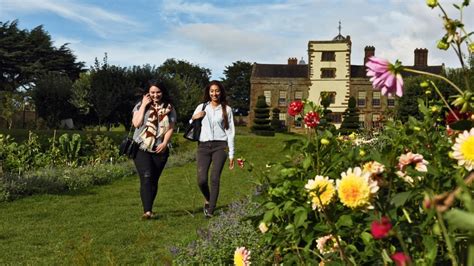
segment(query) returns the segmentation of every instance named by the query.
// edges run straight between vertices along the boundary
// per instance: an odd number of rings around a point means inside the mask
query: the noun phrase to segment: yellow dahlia
[[[234,265],[239,266],[247,266],[251,264],[250,259],[250,251],[249,251],[244,247],[240,247],[236,249],[234,255]]]
[[[465,130],[464,132],[459,134],[455,141],[453,148],[452,146],[453,152],[453,157],[458,160],[458,165],[463,166],[469,171],[472,171],[474,167],[474,128],[471,128],[470,131]]]
[[[373,196],[378,190],[379,188],[376,181],[375,181],[370,178],[371,174],[370,172],[363,172],[360,167],[355,167],[354,169],[350,168],[345,172],[341,173],[342,178],[336,181],[338,195],[342,203],[346,206],[353,209],[361,207],[365,207],[370,209],[374,208],[373,207],[370,202]]]
[[[330,180],[329,177],[325,177],[317,175],[314,179],[310,179],[306,185],[305,184],[305,189],[309,191],[309,195],[311,199],[312,205],[313,210],[317,209],[321,210],[323,206],[328,205],[332,200],[336,192],[334,184],[334,180]]]

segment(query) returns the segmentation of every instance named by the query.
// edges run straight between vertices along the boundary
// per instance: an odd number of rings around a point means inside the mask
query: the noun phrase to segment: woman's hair
[[[148,81],[148,86],[146,92],[147,94],[152,86],[155,86],[159,88],[162,94],[162,96],[161,100],[165,107],[169,104],[173,104],[170,96],[169,91],[165,83],[162,81],[154,79]]]
[[[220,90],[219,101],[222,107],[223,118],[224,124],[224,128],[227,129],[229,128],[229,124],[227,112],[227,98],[226,94],[225,89],[222,83],[216,80],[213,80],[206,86],[203,98],[205,103],[211,101],[210,92],[210,87],[214,85],[218,86]]]

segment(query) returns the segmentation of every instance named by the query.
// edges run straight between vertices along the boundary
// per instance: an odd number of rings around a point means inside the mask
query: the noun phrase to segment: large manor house
[[[308,41],[308,64],[302,59],[298,62],[297,58],[289,58],[287,64],[264,64],[254,63],[251,75],[251,84],[249,121],[253,121],[255,108],[258,96],[264,95],[270,110],[276,108],[280,109],[280,120],[291,129],[302,127],[302,123],[287,114],[287,106],[291,101],[307,99],[319,105],[322,93],[329,93],[331,101],[330,109],[333,122],[338,128],[342,121],[344,112],[348,107],[348,101],[351,96],[356,99],[360,122],[362,127],[368,129],[379,127],[386,115],[392,113],[396,103],[395,96],[388,97],[381,95],[380,91],[373,89],[371,83],[366,75],[365,63],[368,58],[375,55],[375,47],[366,45],[364,61],[359,64],[351,64],[351,41],[350,36],[343,37],[340,33],[332,40],[314,41]],[[428,49],[418,48],[414,50],[414,65],[409,67],[438,74],[444,72],[444,65],[428,66]]]

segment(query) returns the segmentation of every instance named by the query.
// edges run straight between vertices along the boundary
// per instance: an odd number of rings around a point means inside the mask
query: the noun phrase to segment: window
[[[297,100],[302,100],[303,96],[303,95],[302,91],[296,91],[295,94],[294,99]]]
[[[387,102],[387,106],[390,107],[394,107],[395,105],[395,100],[394,96],[388,96]]]
[[[380,127],[381,123],[381,118],[380,114],[373,114],[372,117],[372,122],[373,128],[377,128]]]
[[[321,78],[335,78],[335,74],[336,70],[335,68],[322,68],[321,71]]]
[[[358,106],[363,107],[366,105],[366,92],[364,91],[359,91],[358,93],[357,104]]]
[[[331,104],[335,104],[336,94],[336,92],[323,91],[320,95],[321,99],[324,99],[324,97],[328,97],[330,101]]]
[[[364,114],[359,114],[359,124],[361,128],[365,128],[365,118]]]
[[[279,106],[286,106],[286,104],[287,92],[282,90],[280,90],[279,94],[279,98],[278,102]]]
[[[301,116],[297,116],[299,117],[295,118],[294,123],[295,128],[301,128],[302,126],[302,120],[303,120]]]
[[[337,123],[341,123],[342,121],[342,113],[336,113],[332,112],[334,113],[328,113],[327,115],[330,122]]]
[[[267,105],[271,106],[271,91],[264,91],[264,94],[266,102]]]
[[[279,113],[279,120],[282,121],[286,121],[286,113]]]
[[[372,105],[374,107],[380,107],[380,102],[381,92],[379,91],[375,91],[373,92]]]
[[[321,61],[335,61],[335,52],[333,51],[324,51],[322,52]]]

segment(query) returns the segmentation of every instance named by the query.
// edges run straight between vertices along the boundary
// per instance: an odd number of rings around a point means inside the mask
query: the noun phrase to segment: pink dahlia
[[[391,256],[391,259],[395,262],[396,266],[405,266],[410,264],[410,260],[411,261],[409,256],[402,252],[397,252]]]
[[[292,116],[295,116],[301,113],[303,109],[304,105],[302,101],[295,101],[291,102],[288,108],[288,114]]]
[[[391,95],[395,94],[400,97],[403,95],[403,80],[400,71],[402,67],[400,62],[398,61],[394,64],[392,64],[388,61],[384,59],[372,56],[368,60],[366,64],[367,70],[367,75],[372,83],[374,88],[380,90],[383,95]]]
[[[309,111],[304,117],[304,121],[307,127],[311,128],[315,128],[319,123],[320,122],[320,118],[318,113],[313,111]]]
[[[383,217],[382,217],[380,221],[377,220],[372,222],[371,227],[371,234],[373,235],[374,239],[378,239],[385,238],[389,233],[392,227],[392,225],[389,218],[385,216]]]

